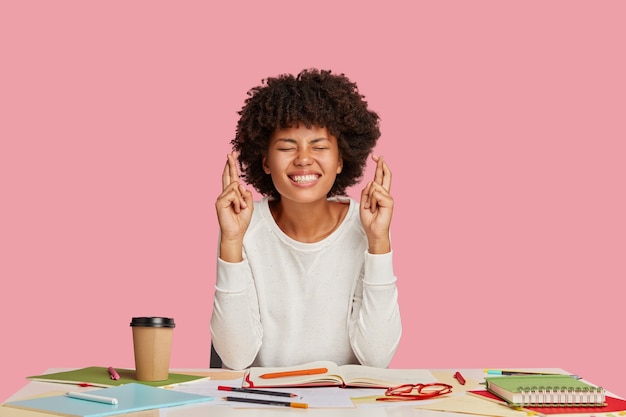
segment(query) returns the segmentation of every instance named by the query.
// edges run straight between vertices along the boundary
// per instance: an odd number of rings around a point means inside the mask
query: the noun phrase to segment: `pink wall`
[[[23,385],[25,376],[40,373],[50,367],[133,366],[130,318],[137,315],[167,315],[177,319],[172,367],[207,367],[210,341],[208,327],[212,304],[217,230],[213,204],[220,188],[220,174],[246,90],[267,76],[313,66],[343,72],[359,83],[372,108],[381,114],[383,135],[378,150],[393,168],[395,258],[405,330],[393,367],[563,367],[626,397],[623,348],[624,296],[620,283],[626,278],[626,106],[624,1],[487,1],[375,2],[322,0],[314,2],[13,1],[0,3],[0,275],[2,282],[1,401]]]

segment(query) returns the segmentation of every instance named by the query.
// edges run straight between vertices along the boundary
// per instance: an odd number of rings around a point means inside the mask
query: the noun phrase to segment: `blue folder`
[[[85,391],[90,394],[114,398],[118,399],[118,404],[112,405],[72,398],[63,395],[8,402],[3,405],[7,406],[81,417],[102,417],[138,411],[182,405],[201,402],[212,401],[212,397],[176,391],[169,389],[158,388],[136,383],[130,383],[121,386]]]

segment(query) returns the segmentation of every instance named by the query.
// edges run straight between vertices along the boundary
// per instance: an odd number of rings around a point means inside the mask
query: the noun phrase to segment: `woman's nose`
[[[309,150],[305,149],[298,151],[294,163],[298,166],[302,166],[311,164],[313,159],[312,158]]]

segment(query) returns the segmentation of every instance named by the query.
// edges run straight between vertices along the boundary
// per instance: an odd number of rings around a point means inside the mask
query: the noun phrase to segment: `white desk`
[[[469,416],[464,414],[415,409],[421,401],[410,401],[358,406],[354,408],[343,408],[329,409],[317,408],[299,409],[283,407],[263,408],[238,408],[234,406],[212,405],[208,403],[190,405],[119,415],[127,417],[205,417],[209,415],[213,417],[250,416],[248,417],[267,416],[305,414],[309,416],[341,417],[346,416],[373,417],[400,417],[411,416],[430,417]],[[484,369],[431,369],[431,371],[440,382],[448,383],[453,386],[453,393],[465,392],[469,389],[481,389],[479,383],[484,381]],[[77,387],[74,385],[30,381],[21,389],[10,397],[6,402],[13,401],[56,391],[68,391]],[[17,409],[8,407],[0,407],[0,417],[17,416],[21,417],[44,416],[45,414],[28,412],[21,410],[17,413]],[[225,370],[213,369],[173,369],[172,372],[205,372],[209,374],[224,375]],[[452,377],[455,371],[460,371],[467,381],[467,385],[461,385]],[[558,368],[540,368],[532,371],[540,370],[545,372],[562,373],[568,373]],[[46,372],[57,372],[58,368]],[[215,379],[224,379],[221,375]],[[232,372],[240,376],[241,373]]]

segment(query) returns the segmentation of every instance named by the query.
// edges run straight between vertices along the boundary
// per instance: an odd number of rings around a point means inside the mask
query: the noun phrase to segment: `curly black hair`
[[[368,157],[380,136],[379,117],[377,113],[368,109],[364,96],[359,93],[357,85],[349,80],[344,74],[334,74],[328,70],[305,69],[297,75],[285,74],[263,80],[261,85],[250,89],[244,105],[238,113],[240,117],[237,126],[236,136],[231,142],[234,151],[238,151],[242,178],[262,195],[280,198],[269,174],[263,170],[262,161],[268,150],[271,135],[275,130],[304,124],[308,128],[316,126],[328,129],[330,134],[337,138],[339,152],[343,162],[342,172],[338,176],[327,196],[345,195],[346,189],[360,181]]]

